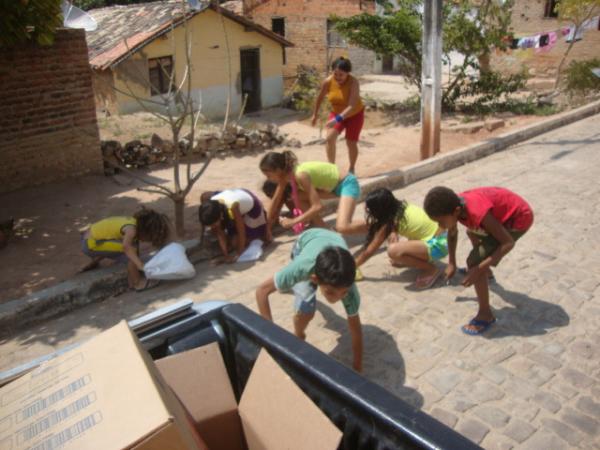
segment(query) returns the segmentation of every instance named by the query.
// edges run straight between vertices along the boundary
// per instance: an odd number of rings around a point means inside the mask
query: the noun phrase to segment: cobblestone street
[[[363,267],[364,280],[358,284],[362,295],[361,316],[365,341],[364,375],[488,449],[596,449],[600,447],[600,258],[600,116],[596,115],[473,163],[424,180],[395,192],[398,197],[420,205],[431,186],[445,185],[457,191],[478,186],[494,185],[506,187],[523,196],[535,210],[535,224],[495,270],[496,282],[490,285],[491,303],[498,322],[483,336],[469,337],[459,330],[476,312],[477,304],[473,288],[462,288],[458,275],[449,287],[440,282],[433,288],[420,293],[410,289],[415,271],[390,267],[385,252],[378,253]],[[197,278],[181,284],[164,284],[142,295],[128,294],[78,310],[62,318],[33,327],[2,339],[1,369],[5,369],[94,334],[124,318],[128,319],[184,297],[200,301],[219,299],[238,301],[255,310],[254,287],[288,261],[293,236],[278,237],[278,244],[259,264],[212,267],[199,264]],[[317,315],[307,330],[308,342],[346,364],[351,364],[350,342],[342,304],[319,303]],[[293,296],[276,294],[270,299],[275,322],[291,331]],[[470,245],[461,227],[456,260],[463,266]],[[362,204],[356,214],[363,214]]]

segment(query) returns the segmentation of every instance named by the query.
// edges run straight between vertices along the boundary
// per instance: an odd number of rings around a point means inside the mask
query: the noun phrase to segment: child
[[[285,205],[290,212],[287,214],[291,214],[295,206],[294,205],[292,195],[291,188],[289,184],[287,184],[284,189],[282,201],[281,199],[280,204],[275,207],[279,210]],[[278,184],[269,180],[265,180],[262,187],[262,191],[268,198],[272,200],[275,194]]]
[[[319,215],[323,207],[320,199],[339,197],[340,201],[337,212],[336,229],[340,234],[352,234],[361,232],[364,228],[363,224],[352,222],[352,217],[361,191],[356,177],[351,173],[341,177],[338,167],[334,164],[318,161],[306,162],[298,165],[296,155],[290,151],[285,151],[281,153],[270,152],[260,161],[260,169],[269,180],[278,184],[267,215],[269,233],[278,216],[282,201],[284,188],[288,184],[296,184],[301,205],[297,205],[304,213],[294,218],[281,218],[280,223],[285,228],[290,228],[299,223],[313,222],[316,226],[325,227],[325,223]]]
[[[467,259],[467,272],[462,284],[466,286],[474,285],[479,305],[478,314],[467,324],[462,327],[463,332],[470,335],[477,335],[483,333],[496,321],[489,304],[488,278],[491,274],[490,266],[496,266],[500,261],[514,246],[516,241],[531,227],[534,218],[532,209],[524,199],[507,189],[496,187],[484,187],[474,189],[457,194],[446,187],[434,187],[427,195],[424,202],[424,209],[431,218],[448,230],[449,263],[446,272],[446,279],[452,278],[456,270],[457,221],[467,226],[467,234],[474,246]]]
[[[360,372],[362,368],[362,330],[359,315],[360,296],[354,283],[355,273],[355,263],[343,238],[335,232],[319,228],[315,228],[303,232],[296,241],[292,251],[292,261],[285,267],[260,285],[255,292],[260,314],[268,320],[272,320],[268,296],[276,290],[283,291],[293,290],[295,297],[294,329],[297,337],[305,339],[305,329],[313,317],[316,309],[316,294],[317,285],[328,302],[333,303],[341,300],[346,312],[352,343],[354,369]]]
[[[150,209],[143,208],[131,217],[109,217],[93,224],[82,233],[82,251],[93,260],[80,270],[85,271],[96,268],[102,259],[106,258],[117,260],[126,257],[128,261],[127,269],[129,287],[139,292],[152,288],[158,284],[158,280],[149,280],[140,274],[144,267],[144,263],[140,259],[138,255],[138,242],[149,242],[157,249],[163,247],[169,239],[171,227],[167,216]]]
[[[335,163],[336,155],[336,144],[338,136],[345,130],[345,138],[348,150],[349,164],[350,162],[349,172],[354,173],[358,154],[358,142],[364,122],[364,106],[360,97],[360,84],[357,78],[351,75],[352,66],[350,60],[340,56],[331,65],[332,74],[324,80],[315,102],[315,106],[311,122],[313,126],[316,124],[323,99],[327,97],[332,109],[329,115],[326,125],[329,129],[327,133],[326,146],[327,159],[331,163]]]
[[[265,212],[261,201],[252,193],[245,189],[231,189],[222,191],[206,192],[201,195],[201,204],[199,208],[199,220],[203,226],[209,226],[218,240],[225,262],[230,263],[235,262],[253,240],[258,239],[267,241],[266,230],[267,232]],[[235,249],[235,254],[230,256],[228,250],[231,244]]]
[[[447,238],[447,233],[443,230],[419,207],[397,199],[389,189],[381,188],[373,191],[366,197],[366,208],[368,232],[366,242],[366,247],[356,258],[357,268],[369,259],[390,235],[396,234],[404,237],[409,240],[391,243],[388,247],[388,256],[393,264],[400,264],[419,269],[423,272],[416,278],[415,287],[419,289],[426,289],[432,286],[443,272],[432,263],[448,255]]]

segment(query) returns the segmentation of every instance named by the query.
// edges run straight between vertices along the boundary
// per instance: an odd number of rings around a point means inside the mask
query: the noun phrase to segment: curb
[[[75,279],[65,281],[46,289],[41,290],[18,299],[10,300],[0,305],[0,329],[11,330],[36,322],[49,319],[90,303],[101,301],[112,296],[119,295],[127,290],[127,282],[123,269],[120,265],[82,274]],[[375,189],[382,187],[397,189],[434,175],[466,164],[506,149],[513,145],[596,114],[600,113],[600,100],[587,105],[561,114],[548,120],[528,126],[522,129],[497,136],[487,141],[449,152],[439,154],[429,159],[373,177],[361,180],[361,196],[359,201],[364,201],[365,196]],[[183,242],[192,263],[198,263],[211,257],[210,253],[205,249],[200,248],[198,239]],[[337,203],[334,199],[324,203],[324,214],[334,213]]]

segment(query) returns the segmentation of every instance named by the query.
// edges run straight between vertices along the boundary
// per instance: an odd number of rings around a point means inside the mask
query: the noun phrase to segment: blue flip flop
[[[496,317],[490,321],[479,320],[473,319],[467,324],[477,327],[481,327],[477,330],[473,330],[468,328],[464,324],[461,328],[462,332],[468,335],[474,336],[482,334],[489,329],[490,326],[496,322]]]

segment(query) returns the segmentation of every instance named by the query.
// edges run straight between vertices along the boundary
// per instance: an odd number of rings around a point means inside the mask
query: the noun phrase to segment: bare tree
[[[133,171],[119,167],[126,174],[146,184],[137,190],[163,195],[172,200],[174,208],[176,234],[181,238],[184,233],[184,214],[185,198],[208,167],[215,153],[209,151],[200,168],[194,172],[190,158],[183,158],[183,153],[192,149],[195,144],[195,136],[201,114],[201,101],[194,101],[192,86],[192,78],[193,66],[191,52],[191,33],[189,22],[196,12],[183,0],[180,4],[181,10],[174,13],[170,27],[170,35],[174,36],[173,30],[178,26],[182,26],[184,30],[185,56],[185,70],[178,83],[173,69],[169,71],[159,64],[159,69],[169,84],[167,93],[158,93],[152,98],[142,98],[135,91],[126,78],[124,80],[125,90],[112,86],[115,90],[135,100],[142,109],[169,125],[173,146],[173,185],[167,186],[156,183]],[[135,64],[131,64],[132,79],[150,91],[159,91],[153,87],[146,73]],[[215,9],[223,22],[223,32],[225,36],[228,64],[229,80],[231,86],[231,56],[225,23],[218,4]],[[223,131],[227,126],[232,94],[230,85],[223,127]],[[129,47],[126,39],[123,39],[130,59],[134,54]],[[189,148],[180,145],[182,135],[186,138]],[[175,43],[172,39],[173,53],[175,55]],[[185,127],[189,125],[189,132],[184,134]]]
[[[583,30],[588,20],[600,13],[600,0],[561,0],[556,7],[556,11],[560,20],[571,24],[574,28],[571,36],[572,38],[558,67],[554,88],[556,92],[559,86],[562,70],[567,58],[573,47],[576,41],[575,36],[578,36]]]

